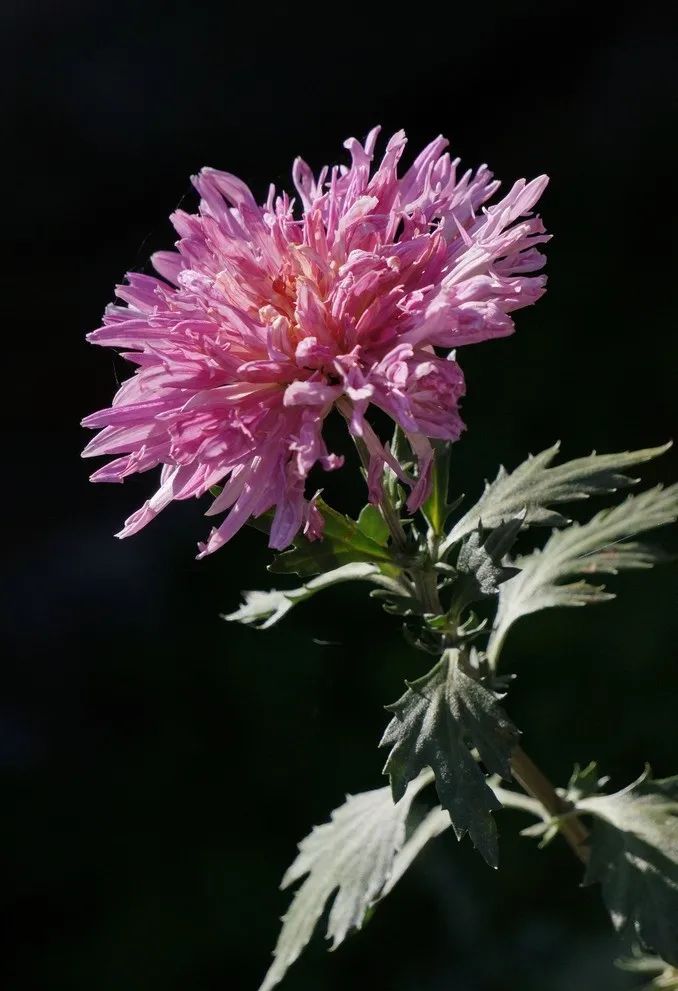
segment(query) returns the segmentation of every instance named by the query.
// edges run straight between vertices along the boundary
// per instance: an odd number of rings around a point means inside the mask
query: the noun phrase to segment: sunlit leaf
[[[396,855],[394,861],[390,877],[380,897],[385,897],[405,874],[415,859],[428,843],[451,826],[450,815],[440,806],[436,806],[430,810],[416,826]]]
[[[299,845],[299,854],[284,876],[281,887],[285,888],[307,876],[296,892],[285,916],[274,954],[274,960],[259,990],[267,991],[277,985],[307,944],[329,899],[334,895],[329,914],[326,936],[334,949],[342,943],[349,931],[361,928],[369,909],[380,897],[393,873],[395,860],[405,841],[407,818],[414,798],[431,780],[431,774],[424,772],[412,783],[398,803],[394,804],[390,788],[386,787],[348,797],[345,803],[333,812],[329,822],[315,828]]]
[[[599,512],[585,525],[573,524],[563,530],[553,532],[543,549],[513,561],[520,573],[502,585],[499,594],[499,606],[488,651],[491,657],[495,656],[511,625],[521,617],[542,609],[558,606],[580,606],[614,598],[613,594],[585,579],[566,584],[566,578],[583,575],[615,574],[623,570],[651,567],[663,555],[637,542],[620,542],[638,533],[673,522],[678,516],[678,484],[665,489],[658,487],[628,498],[617,506]]]
[[[484,493],[475,505],[459,520],[441,546],[442,553],[477,528],[481,521],[486,528],[491,528],[525,510],[525,525],[561,525],[567,521],[561,514],[549,508],[554,505],[586,498],[591,495],[610,492],[634,484],[635,480],[621,473],[625,469],[650,460],[664,453],[670,445],[636,451],[599,455],[594,452],[590,456],[573,460],[554,467],[549,467],[559,449],[559,443],[535,456],[531,456],[510,474],[502,467],[493,483],[487,484]]]
[[[378,566],[362,562],[355,562],[318,576],[298,588],[285,590],[255,591],[245,591],[243,594],[245,601],[237,610],[221,618],[253,626],[259,629],[267,629],[283,618],[293,606],[308,599],[320,591],[339,583],[356,580],[377,581],[380,574]]]

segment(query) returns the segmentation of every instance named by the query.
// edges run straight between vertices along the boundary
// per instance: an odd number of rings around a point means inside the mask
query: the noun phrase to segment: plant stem
[[[493,780],[488,780],[488,784],[504,807],[525,811],[537,819],[541,819],[545,822],[550,822],[550,817],[540,802],[524,793],[520,791],[504,788]]]
[[[423,567],[413,571],[413,575],[418,599],[426,612],[439,615],[442,611],[437,585],[437,576],[431,567]]]
[[[578,817],[572,814],[572,806],[559,796],[550,781],[523,750],[518,745],[513,752],[511,760],[511,769],[514,778],[524,791],[540,803],[551,817],[560,819],[559,829],[564,838],[580,861],[586,865],[589,857],[589,832]],[[561,818],[564,814],[568,814],[565,818]]]

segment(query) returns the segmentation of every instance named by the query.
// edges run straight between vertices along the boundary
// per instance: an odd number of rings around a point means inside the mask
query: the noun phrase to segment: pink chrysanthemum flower
[[[535,302],[544,291],[545,276],[533,274],[545,261],[536,245],[547,240],[541,220],[531,213],[548,180],[518,181],[500,203],[483,207],[499,186],[485,166],[459,177],[441,136],[427,146],[400,178],[397,169],[407,139],[402,131],[391,137],[381,163],[371,176],[370,166],[379,129],[372,130],[363,146],[354,138],[346,142],[352,165],[324,168],[317,179],[300,158],[293,165],[293,179],[301,204],[271,188],[266,204],[259,206],[245,183],[230,174],[207,168],[192,180],[201,198],[197,215],[178,211],[171,218],[180,238],[176,251],[156,253],[151,261],[162,279],[134,273],[115,292],[125,305],[110,305],[102,327],[88,336],[91,342],[117,348],[139,369],[118,391],[111,408],[85,418],[83,425],[102,429],[83,454],[119,456],[92,476],[92,481],[121,481],[128,475],[162,465],[160,488],[126,523],[119,537],[137,532],[173,500],[202,495],[218,482],[224,485],[207,514],[229,513],[200,549],[203,555],[220,548],[249,519],[275,506],[269,545],[284,549],[301,528],[312,539],[322,534],[322,517],[304,491],[308,474],[317,463],[327,470],[338,468],[343,459],[327,451],[322,434],[324,420],[334,406],[346,417],[352,435],[362,438],[370,454],[370,499],[379,500],[381,471],[387,462],[410,489],[409,508],[414,511],[427,494],[432,438],[456,441],[464,427],[457,410],[465,382],[452,350],[445,359],[436,352],[512,333],[511,311]],[[405,473],[365,418],[371,404],[386,412],[406,433],[419,462],[416,480]]]

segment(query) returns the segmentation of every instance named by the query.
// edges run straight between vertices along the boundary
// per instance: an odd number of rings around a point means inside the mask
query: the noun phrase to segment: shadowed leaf
[[[499,591],[499,586],[517,573],[515,568],[504,566],[503,561],[507,553],[511,550],[524,521],[524,513],[520,513],[518,517],[505,523],[490,531],[486,531],[481,527],[469,535],[461,546],[455,567],[458,575],[455,591],[457,600],[461,599],[465,604],[496,595]]]
[[[434,770],[437,791],[442,805],[449,813],[455,833],[460,840],[468,832],[476,847],[490,865],[497,866],[498,858],[496,827],[491,813],[501,807],[480,766],[469,749],[475,746],[486,769],[506,778],[510,777],[509,759],[519,734],[499,705],[497,694],[463,670],[460,664],[461,652],[449,648],[434,668],[422,678],[408,684],[408,690],[395,705],[387,707],[394,715],[379,745],[392,747],[384,771],[390,775],[394,798],[398,800],[405,792],[407,785],[428,765]]]
[[[617,794],[588,797],[577,803],[577,810],[595,816],[596,820],[592,834],[590,858],[584,883],[601,882],[604,899],[616,929],[627,936],[634,936],[668,963],[678,967],[678,776],[653,781],[647,772],[637,781]]]

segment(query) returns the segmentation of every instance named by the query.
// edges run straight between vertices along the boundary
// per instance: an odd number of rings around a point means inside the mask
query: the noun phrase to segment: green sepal
[[[368,537],[381,546],[386,547],[389,537],[389,529],[379,509],[371,503],[364,506],[359,515],[357,522],[358,528]]]
[[[434,455],[431,470],[431,491],[429,497],[421,507],[421,511],[433,534],[437,539],[443,536],[448,518],[461,501],[463,496],[451,503],[448,502],[449,484],[451,460],[451,446],[450,442],[433,441]]]
[[[268,571],[279,574],[296,574],[306,577],[332,570],[353,562],[366,562],[378,564],[385,575],[395,575],[400,571],[388,550],[362,530],[357,522],[331,508],[320,498],[316,504],[325,521],[325,526],[322,540],[310,541],[302,535],[295,537],[292,549],[280,553],[269,566]]]

